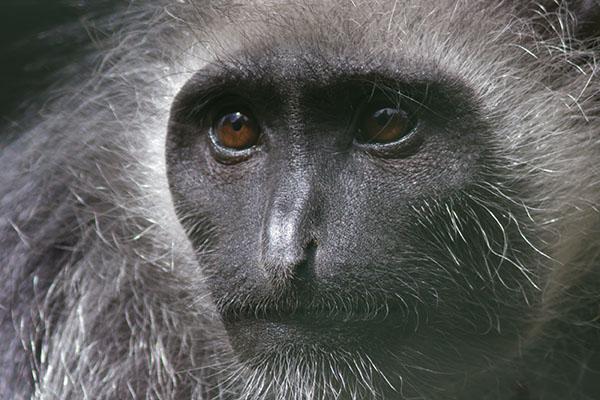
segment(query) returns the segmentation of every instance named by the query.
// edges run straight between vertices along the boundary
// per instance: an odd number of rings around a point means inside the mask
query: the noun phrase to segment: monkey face
[[[498,24],[484,12],[479,34],[473,33],[471,25],[446,26],[444,16],[416,7],[407,9],[406,21],[437,20],[436,28],[422,31],[409,23],[376,30],[371,20],[363,22],[365,38],[397,40],[398,46],[368,47],[371,42],[341,28],[308,32],[297,24],[267,32],[251,26],[238,47],[223,48],[187,81],[172,105],[167,144],[168,178],[178,217],[196,251],[197,259],[237,357],[252,371],[300,376],[311,376],[325,387],[338,385],[336,391],[353,381],[372,382],[396,388],[406,382],[417,382],[415,396],[424,396],[424,387],[447,388],[459,379],[487,374],[488,365],[498,366],[515,357],[531,336],[543,303],[541,294],[554,264],[543,251],[549,229],[535,221],[535,209],[550,208],[531,197],[531,173],[525,158],[547,159],[547,152],[533,143],[546,140],[539,129],[531,127],[531,111],[508,94],[520,91],[519,83],[530,77],[530,65],[519,62],[512,50],[477,47],[482,35],[492,35]],[[332,36],[356,44],[350,53],[328,40]],[[500,68],[494,60],[504,57],[514,60],[509,70]],[[543,96],[546,84],[529,88],[529,97]],[[347,14],[341,19],[360,21],[364,16]],[[547,103],[558,104],[560,98],[548,95]],[[363,379],[365,367],[374,377]],[[475,378],[485,388],[485,379]]]
[[[273,364],[285,354],[306,362],[334,362],[352,354],[364,355],[382,370],[434,370],[449,374],[458,365],[474,368],[492,353],[510,351],[532,280],[521,264],[528,256],[522,228],[510,223],[518,211],[505,194],[518,189],[518,182],[500,182],[502,164],[493,151],[493,137],[470,88],[451,76],[409,70],[398,73],[393,64],[362,64],[332,57],[325,63],[308,54],[284,52],[246,60],[243,65],[209,64],[183,87],[172,108],[167,149],[168,175],[179,219],[188,233],[232,343],[240,358],[255,367]],[[505,192],[495,192],[493,184],[503,185]]]
[[[367,400],[596,399],[599,392],[600,200],[600,106],[598,1],[314,0],[286,1],[244,1],[158,0],[149,2],[67,2],[90,8],[93,47],[56,76],[56,86],[15,127],[24,133],[0,137],[0,398],[71,399]],[[71,36],[70,24],[42,41],[51,50]]]

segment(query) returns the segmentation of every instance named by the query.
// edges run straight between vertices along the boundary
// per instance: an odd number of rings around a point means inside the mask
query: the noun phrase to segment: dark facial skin
[[[384,370],[408,370],[407,364],[443,371],[453,371],[456,365],[475,366],[483,360],[476,356],[493,343],[495,351],[510,351],[514,317],[524,299],[514,295],[524,277],[510,265],[497,272],[507,236],[518,246],[518,232],[494,206],[507,207],[478,185],[494,172],[494,160],[489,148],[489,128],[481,120],[469,89],[454,79],[434,73],[395,72],[385,65],[364,66],[334,59],[328,65],[318,64],[306,56],[277,55],[241,66],[209,65],[184,86],[173,106],[168,139],[168,176],[180,220],[187,231],[233,345],[240,358],[250,363],[274,357],[283,349],[301,354],[365,354]],[[219,137],[223,115],[230,130],[234,115],[251,118],[247,143],[223,140],[243,149],[219,146]],[[365,135],[381,115],[399,110],[401,120],[392,120],[398,129],[381,138]],[[495,329],[502,322],[502,335]]]

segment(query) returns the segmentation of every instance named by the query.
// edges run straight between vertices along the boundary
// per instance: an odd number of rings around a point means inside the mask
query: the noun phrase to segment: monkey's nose
[[[263,231],[263,236],[261,265],[269,280],[278,285],[289,285],[294,279],[306,274],[307,270],[311,269],[316,249],[316,242],[309,233],[311,224],[307,220],[308,216],[303,212],[284,212],[279,208],[275,208],[270,214]]]
[[[306,202],[297,198],[285,206],[280,203],[273,207],[268,214],[263,229],[261,263],[262,269],[272,283],[285,286],[290,285],[295,279],[306,275],[313,266],[316,249],[316,241],[311,232],[312,225]]]

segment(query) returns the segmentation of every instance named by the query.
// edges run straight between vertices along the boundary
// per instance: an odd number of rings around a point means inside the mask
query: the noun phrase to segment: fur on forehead
[[[480,1],[420,1],[410,0],[368,1],[350,0],[306,1],[299,2],[279,1],[261,1],[238,3],[227,2],[215,3],[206,8],[184,4],[171,11],[185,23],[189,44],[183,57],[219,64],[242,71],[262,70],[278,60],[288,68],[294,68],[294,62],[311,66],[310,70],[317,74],[338,64],[357,65],[367,69],[374,66],[389,65],[399,70],[420,71],[427,69],[429,73],[439,70],[490,96],[489,101],[496,104],[495,94],[504,94],[498,90],[497,77],[525,75],[523,80],[530,81],[533,69],[541,73],[536,76],[550,78],[544,84],[550,88],[557,81],[564,85],[565,79],[553,80],[552,65],[558,63],[573,71],[573,64],[568,56],[569,50],[564,44],[576,44],[571,37],[567,43],[564,36],[569,31],[555,33],[554,37],[544,38],[539,31],[539,21],[553,26],[543,7],[538,8],[528,3],[519,5],[506,1],[495,3]],[[557,53],[557,43],[562,43],[563,52]],[[580,58],[583,52],[578,47],[577,53]],[[192,68],[197,68],[198,63],[191,62]]]
[[[440,56],[439,47],[449,45],[454,48],[468,46],[473,52],[473,44],[482,42],[481,37],[489,37],[489,42],[505,29],[514,13],[506,3],[492,4],[488,2],[422,1],[382,1],[335,0],[331,1],[256,1],[239,4],[222,3],[195,13],[182,10],[181,17],[191,26],[209,36],[203,38],[203,43],[213,51],[216,60],[243,49],[245,53],[259,59],[261,56],[293,51],[299,55],[308,54],[325,58],[335,57],[374,60],[402,55],[415,57]]]

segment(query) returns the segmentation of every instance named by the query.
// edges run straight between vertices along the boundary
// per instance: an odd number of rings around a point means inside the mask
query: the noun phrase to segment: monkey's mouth
[[[280,312],[266,313],[251,316],[243,315],[230,316],[223,319],[226,324],[246,324],[261,323],[297,325],[305,325],[317,328],[327,328],[338,325],[359,325],[365,323],[374,324],[372,323],[383,322],[388,318],[382,317],[376,317],[369,315],[342,315],[335,313],[325,313],[303,312],[297,311],[290,314],[284,314]]]
[[[333,324],[342,324],[383,323],[391,319],[396,319],[401,312],[400,310],[386,305],[377,307],[370,307],[368,310],[363,307],[356,307],[355,309],[330,307],[331,308],[319,307],[304,307],[300,306],[292,307],[241,307],[237,308],[233,307],[221,308],[221,315],[225,323],[231,324],[242,323],[250,321],[278,323],[285,324],[307,324],[317,326],[327,326]]]
[[[309,314],[296,313],[292,315],[266,315],[259,318],[238,318],[225,320],[225,325],[231,344],[238,354],[240,359],[251,364],[259,360],[272,358],[276,359],[285,354],[295,354],[316,360],[329,355],[344,353],[348,354],[361,353],[375,355],[382,349],[388,348],[392,345],[397,346],[404,341],[397,331],[401,328],[397,321],[393,324],[391,316],[383,320],[378,321],[363,319],[334,318]]]
[[[332,352],[341,350],[354,351],[364,350],[368,346],[387,341],[386,337],[393,337],[397,342],[400,331],[405,331],[406,320],[399,311],[381,307],[381,309],[369,310],[351,310],[298,308],[285,310],[279,309],[265,309],[259,310],[243,309],[228,309],[222,316],[233,346],[245,357],[251,359],[258,354],[280,351],[282,349],[296,349],[301,352],[317,349],[321,351]]]

